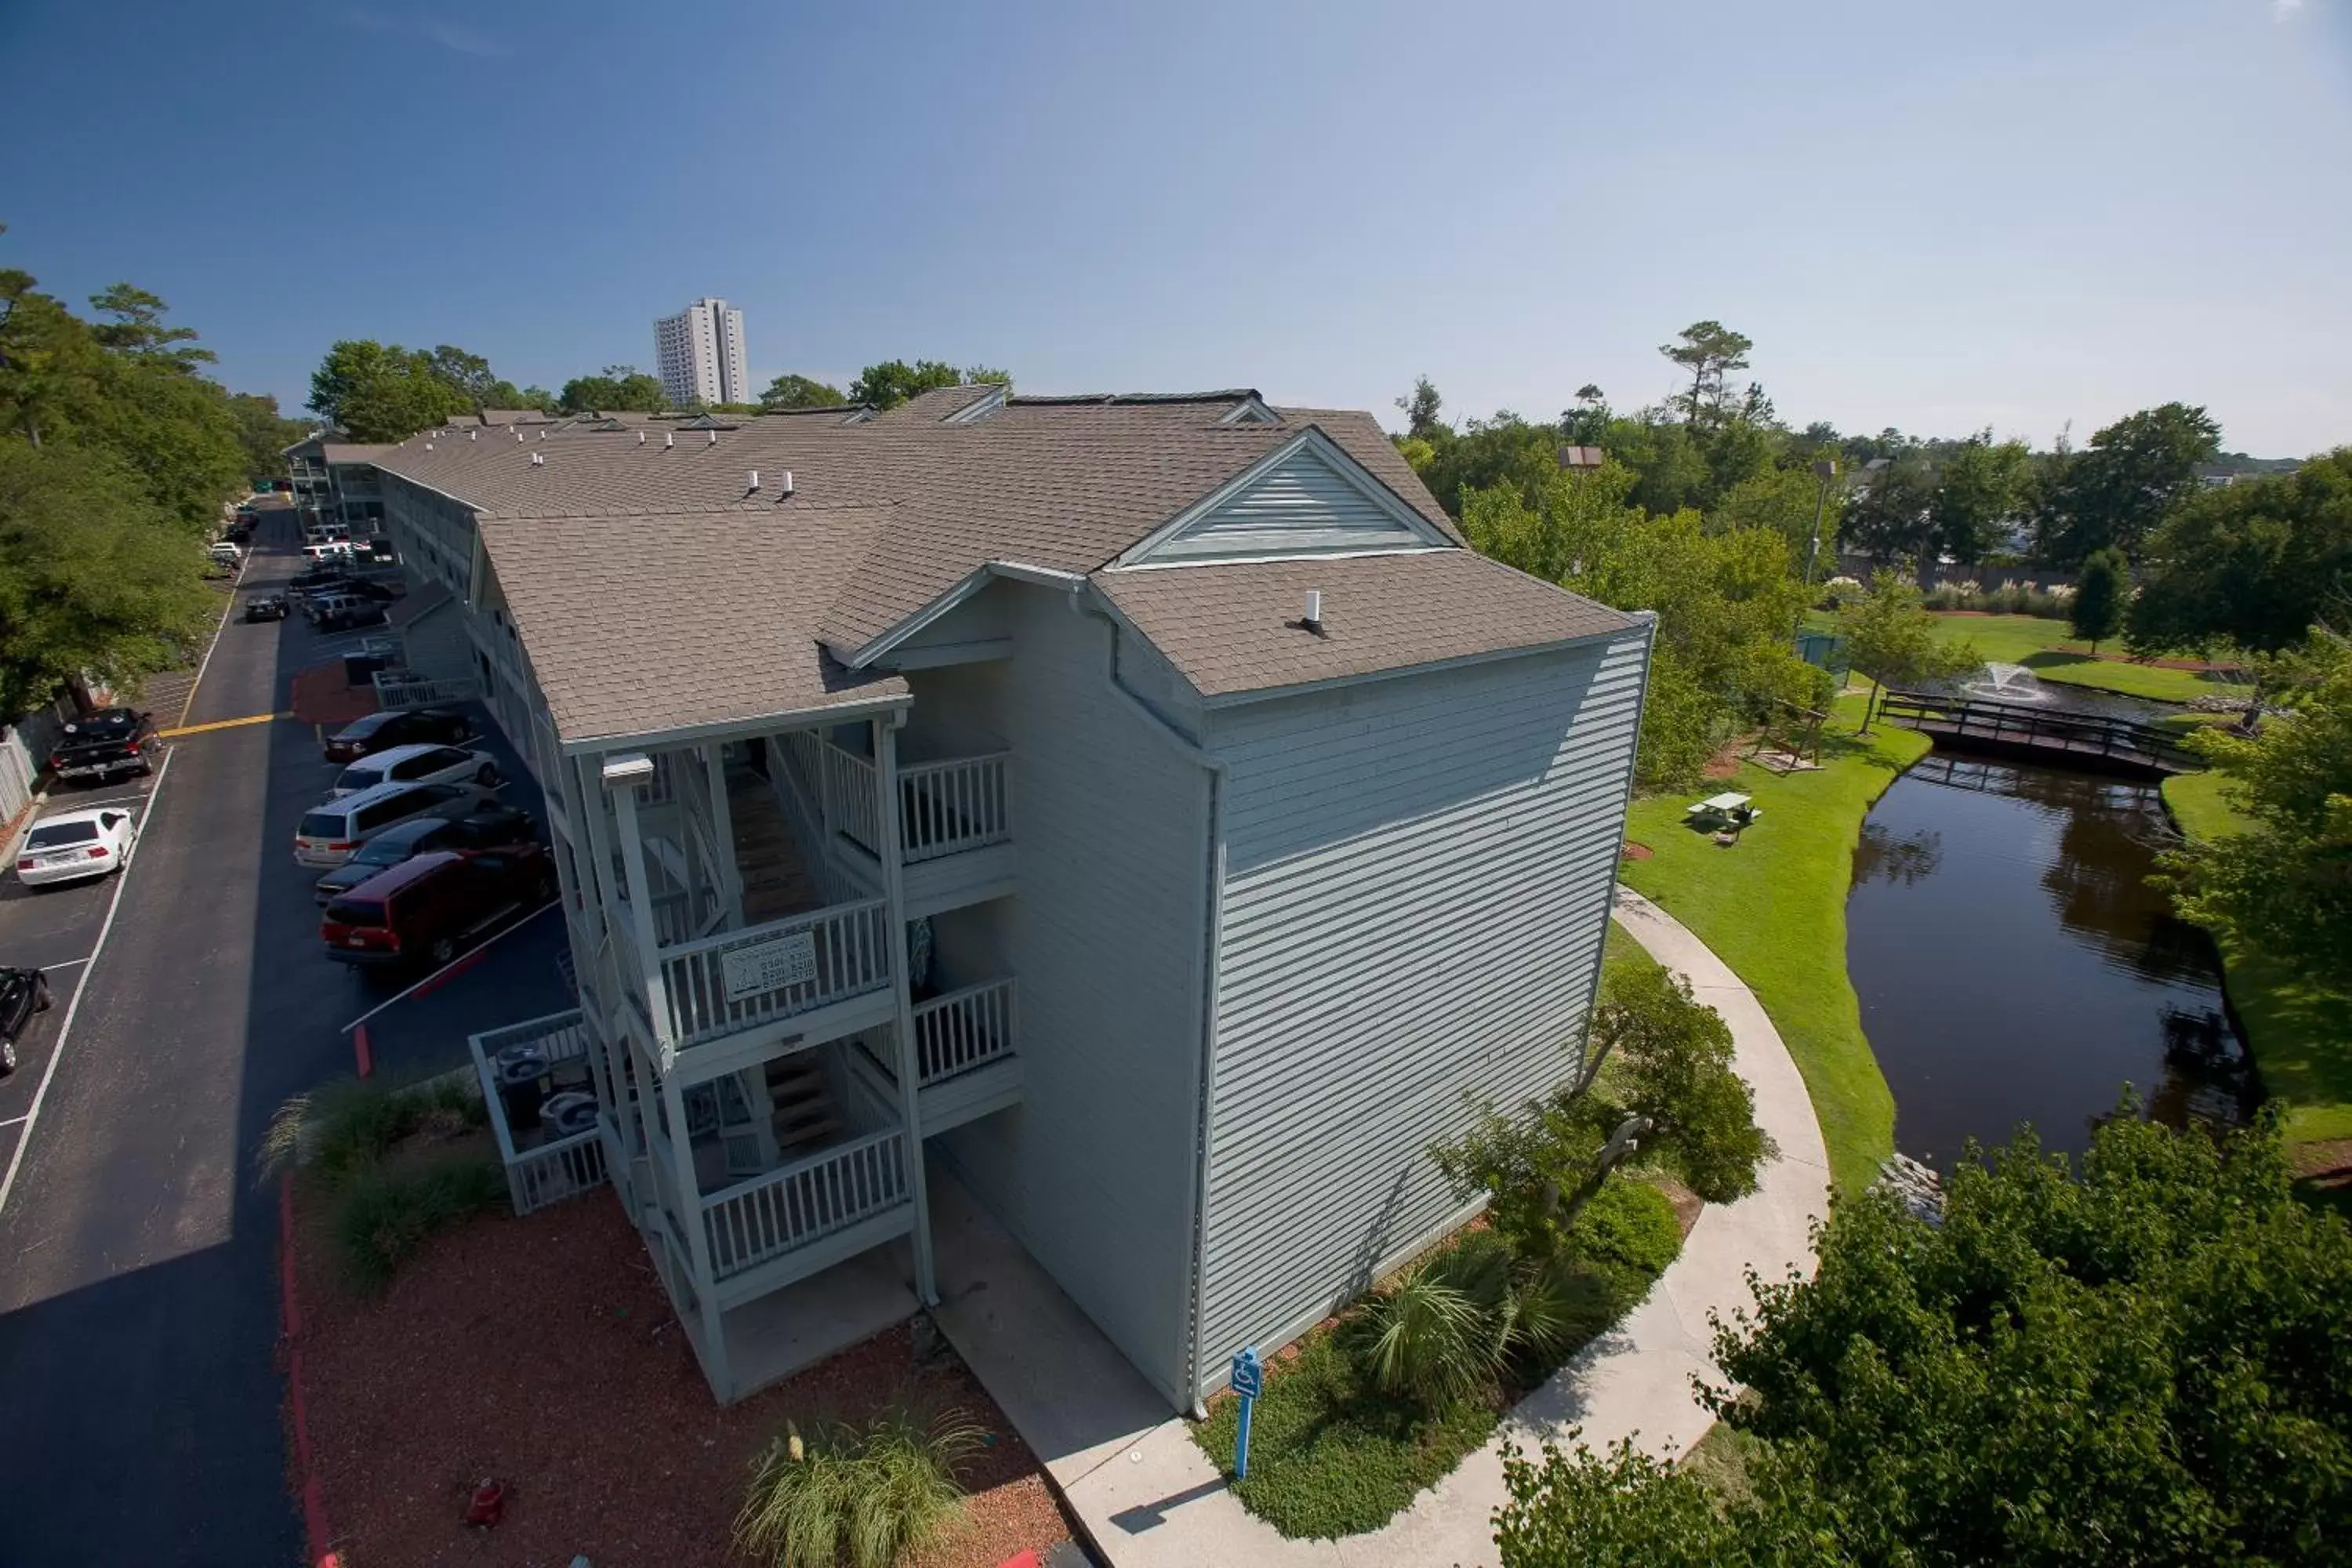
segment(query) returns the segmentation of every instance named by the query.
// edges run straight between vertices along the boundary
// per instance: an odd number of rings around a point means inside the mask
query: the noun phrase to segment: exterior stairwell
[[[811,1153],[839,1138],[843,1129],[823,1067],[810,1052],[768,1060],[762,1067],[768,1097],[772,1109],[772,1123],[780,1157],[788,1162]]]

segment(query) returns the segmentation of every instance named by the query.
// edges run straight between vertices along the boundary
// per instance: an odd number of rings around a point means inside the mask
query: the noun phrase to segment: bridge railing
[[[1881,695],[1877,713],[1890,722],[1953,735],[2181,768],[2203,765],[2173,733],[2160,727],[2118,717],[2038,708],[2022,704],[1890,689]]]

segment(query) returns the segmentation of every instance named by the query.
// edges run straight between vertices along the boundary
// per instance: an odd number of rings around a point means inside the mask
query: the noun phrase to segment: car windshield
[[[304,837],[332,839],[341,834],[344,826],[344,817],[340,814],[312,813],[305,816],[297,830]]]
[[[376,926],[383,923],[384,907],[381,900],[338,899],[328,904],[323,916],[328,922],[349,926]]]
[[[370,738],[389,722],[393,714],[380,714],[354,721],[338,733],[336,740],[357,741]]]
[[[26,842],[26,848],[32,850],[50,849],[95,841],[99,837],[98,827],[94,822],[82,821],[37,825],[32,830]]]
[[[397,864],[408,858],[412,848],[411,843],[401,837],[380,837],[369,842],[355,857],[356,864],[383,866]]]
[[[352,792],[371,787],[382,781],[379,764],[372,763],[366,764],[355,764],[345,769],[338,777],[335,787],[341,790]]]

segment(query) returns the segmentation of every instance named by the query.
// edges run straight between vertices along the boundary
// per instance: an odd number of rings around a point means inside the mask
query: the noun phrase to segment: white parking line
[[[32,1132],[58,1066],[65,1054],[80,1001],[90,988],[87,984],[76,987],[51,1051],[23,1121],[25,1127],[11,1155],[4,1176],[0,1176],[0,1214],[4,1214],[30,1141]],[[104,949],[131,877],[136,872],[136,857],[116,875],[116,885],[96,943],[85,963],[94,963]],[[157,774],[152,798],[160,798],[174,754],[168,752]]]
[[[46,971],[53,971],[90,963],[90,957],[86,957],[55,963],[40,966]]]
[[[71,804],[74,810],[93,809],[110,805],[143,804],[151,797],[147,795],[142,794],[123,797],[111,797],[94,800],[72,799]]]
[[[387,1009],[459,966],[467,963],[500,941],[560,904],[560,899],[541,906],[476,947],[457,955],[446,964],[420,979],[401,992],[347,1024],[341,1032],[348,1034]]]
[[[5,1121],[0,1121],[0,1130],[19,1125],[29,1121],[29,1115],[14,1118]]]

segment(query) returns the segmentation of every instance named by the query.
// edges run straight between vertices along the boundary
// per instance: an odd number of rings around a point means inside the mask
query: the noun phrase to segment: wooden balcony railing
[[[911,1199],[902,1131],[890,1129],[730,1186],[702,1200],[714,1281],[726,1279]]]
[[[914,863],[1005,841],[1011,837],[1006,783],[1006,752],[907,767],[899,774],[901,836],[907,862]]]
[[[1012,1052],[1014,1039],[1014,981],[1009,977],[954,990],[914,1007],[913,1017],[920,1085],[927,1087]]]

